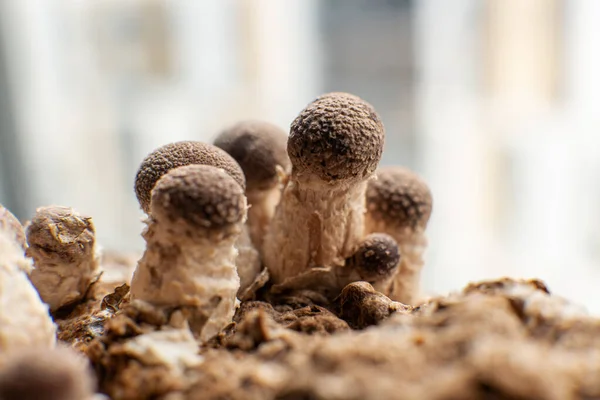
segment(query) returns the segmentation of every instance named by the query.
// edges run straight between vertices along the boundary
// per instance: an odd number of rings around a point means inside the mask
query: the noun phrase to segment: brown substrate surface
[[[99,283],[94,296],[61,321],[61,339],[72,344],[88,356],[97,374],[100,390],[114,399],[280,399],[363,399],[468,400],[475,399],[548,400],[600,399],[600,321],[567,301],[550,293],[542,282],[501,279],[467,286],[462,292],[430,300],[420,306],[412,307],[395,302],[376,292],[366,283],[351,284],[331,302],[311,291],[290,292],[273,297],[265,291],[254,300],[242,302],[232,323],[208,343],[199,346],[182,330],[174,330],[165,324],[174,316],[128,301],[127,285]]]

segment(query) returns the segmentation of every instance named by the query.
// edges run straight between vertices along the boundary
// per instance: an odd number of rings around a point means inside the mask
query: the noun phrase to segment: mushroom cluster
[[[136,173],[134,190],[145,217],[142,235],[146,243],[144,254],[118,272],[112,271],[122,258],[101,254],[92,218],[65,206],[40,207],[25,227],[7,210],[0,205],[0,360],[7,360],[5,368],[0,364],[0,398],[42,396],[65,399],[90,397],[94,384],[90,377],[74,370],[80,361],[63,349],[54,349],[56,338],[85,353],[93,362],[97,377],[118,387],[112,393],[109,385],[102,389],[116,398],[146,398],[136,390],[148,390],[148,397],[189,386],[190,371],[203,363],[199,348],[225,343],[245,314],[257,306],[277,315],[283,306],[288,314],[280,319],[292,329],[325,332],[363,328],[383,321],[395,313],[408,313],[418,298],[418,279],[426,243],[425,230],[431,211],[431,194],[425,183],[411,171],[401,167],[379,168],[385,137],[384,124],[372,105],[355,95],[338,92],[321,95],[304,108],[291,124],[289,135],[276,125],[260,120],[244,120],[219,132],[212,144],[195,141],[169,143],[147,154]],[[139,383],[132,392],[124,392],[128,377]],[[62,362],[60,369],[49,370],[49,360],[55,357]],[[39,349],[40,358],[34,361],[24,347]],[[59,388],[48,384],[43,375],[64,383]],[[24,363],[32,363],[31,373],[21,378]],[[119,283],[108,277],[122,276],[130,274]],[[15,357],[2,357],[16,348]],[[156,379],[161,374],[174,381]]]

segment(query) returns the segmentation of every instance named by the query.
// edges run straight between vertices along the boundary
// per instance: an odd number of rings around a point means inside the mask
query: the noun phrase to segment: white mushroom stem
[[[160,229],[151,219],[143,235],[147,242],[147,249],[137,267],[131,282],[131,298],[145,301],[155,306],[171,309],[192,307],[207,316],[206,322],[195,333],[203,342],[216,334],[226,325],[231,322],[238,301],[236,297],[240,282],[236,269],[236,259],[238,252],[234,245],[238,235],[232,235],[221,240],[192,238],[180,236],[175,238],[168,232]]]
[[[19,348],[32,347],[41,347],[50,348],[54,346],[56,339],[56,328],[48,312],[48,308],[41,300],[37,292],[29,280],[25,272],[32,262],[24,256],[22,248],[11,236],[0,230],[0,355]]]
[[[38,291],[41,297],[50,307],[50,309],[54,311],[66,305],[71,304],[82,299],[87,292],[90,286],[97,278],[99,274],[99,266],[100,252],[96,249],[93,254],[93,256],[87,257],[67,263],[53,259],[52,255],[46,253],[42,250],[33,252],[35,251],[28,250],[28,255],[34,258],[36,267],[31,273],[30,277],[32,282]]]
[[[397,242],[400,250],[401,258],[398,269],[389,286],[386,281],[378,283],[376,289],[381,291],[393,300],[406,304],[414,305],[421,295],[420,290],[420,277],[424,262],[423,256],[427,246],[427,238],[423,228],[406,228],[402,231],[391,229],[385,224],[385,221],[377,221],[367,218],[366,228],[368,233],[376,233],[374,232],[386,233],[393,237]]]
[[[257,249],[261,250],[271,222],[275,213],[276,208],[280,201],[281,197],[281,189],[278,185],[278,187],[266,190],[247,191],[246,193],[250,206],[248,210],[248,223],[250,236]]]
[[[238,293],[239,294],[243,293],[255,280],[260,273],[262,264],[259,252],[256,248],[251,239],[249,231],[249,226],[244,224],[235,245],[238,250],[238,254],[236,260],[237,271],[240,279],[240,287]]]
[[[281,283],[287,278],[292,278],[314,267],[324,267],[337,268],[343,266],[347,257],[352,253],[355,247],[363,239],[366,182],[346,182],[330,187],[321,181],[301,182],[292,177],[283,192],[281,201],[275,213],[264,246],[264,259],[274,283]]]

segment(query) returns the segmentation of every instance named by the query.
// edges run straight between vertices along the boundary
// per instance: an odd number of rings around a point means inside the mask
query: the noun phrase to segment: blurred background
[[[143,157],[161,144],[184,139],[210,141],[223,128],[243,118],[267,119],[286,129],[297,113],[316,96],[327,91],[348,91],[365,98],[379,110],[388,131],[382,164],[402,164],[414,169],[428,181],[434,194],[434,210],[429,229],[430,244],[423,281],[426,292],[437,295],[461,288],[471,280],[506,276],[543,278],[554,292],[573,299],[600,315],[600,183],[600,0],[142,0],[136,1],[0,0],[0,201],[25,222],[39,205],[65,204],[94,217],[100,242],[106,249],[142,251],[142,216],[133,192],[133,177]]]

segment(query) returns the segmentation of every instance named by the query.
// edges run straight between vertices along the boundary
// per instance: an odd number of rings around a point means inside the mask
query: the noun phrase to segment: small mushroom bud
[[[64,306],[81,301],[85,296],[91,284],[97,279],[99,272],[99,254],[96,249],[95,242],[95,230],[91,217],[81,215],[71,208],[55,206],[38,208],[36,214],[26,229],[27,240],[29,245],[26,254],[33,259],[35,268],[31,273],[30,279],[38,291],[42,300],[50,306],[51,311],[55,311]]]
[[[235,264],[237,253],[235,245],[246,218],[246,199],[242,188],[237,181],[222,169],[205,165],[189,165],[171,170],[160,179],[152,191],[150,214],[144,236],[147,243],[146,250],[135,271],[131,283],[131,296],[133,300],[142,300],[160,308],[173,310],[179,308],[191,309],[197,317],[194,321],[188,321],[194,333],[204,341],[209,339],[230,323],[237,304],[236,294],[239,288],[239,279]]]
[[[26,239],[23,226],[17,218],[7,209],[0,204],[0,230],[7,232],[14,236],[16,240],[25,251],[26,248]]]
[[[372,325],[375,325],[386,319],[394,312],[409,312],[411,307],[392,300],[375,290],[372,285],[366,282],[353,282],[344,288],[338,298],[334,300],[339,316],[349,324],[353,329],[362,329]]]
[[[147,214],[151,213],[150,206],[151,192],[160,178],[174,168],[190,165],[206,165],[222,169],[230,175],[245,190],[246,182],[241,166],[224,150],[214,145],[193,141],[182,141],[165,145],[155,150],[144,159],[137,173],[135,181],[135,191],[142,210]],[[252,243],[246,228],[244,227],[236,245],[239,251],[236,263],[241,282],[240,293],[250,286],[260,271],[261,266],[260,255]]]
[[[398,244],[402,257],[397,274],[387,294],[393,299],[406,304],[414,304],[419,294],[419,280],[422,267],[424,263],[423,254],[427,244],[425,232],[432,210],[432,196],[430,190],[425,182],[413,172],[403,167],[383,167],[376,172],[377,179],[369,182],[366,198],[367,202],[367,211],[365,219],[365,228],[367,233],[380,232],[385,233],[393,237]]]
[[[25,271],[31,270],[31,260],[26,258],[20,245],[11,234],[0,230],[0,345],[0,354],[5,354],[11,351],[34,346],[48,348],[54,346],[56,339],[56,328],[49,314],[47,305],[42,302],[37,292],[31,283]]]
[[[375,233],[367,236],[357,248],[354,254],[346,260],[346,265],[358,273],[360,280],[369,282],[377,290],[383,292],[387,292],[396,274],[401,256],[399,251],[397,242],[390,236],[386,234]]]
[[[222,132],[215,140],[214,144],[228,153],[236,160],[243,170],[246,180],[246,194],[250,208],[248,212],[248,224],[252,241],[258,249],[262,249],[262,244],[269,225],[281,196],[281,173],[288,174],[291,168],[291,164],[286,150],[287,140],[287,135],[281,128],[267,122],[250,120],[241,122]]]
[[[0,372],[0,399],[5,400],[92,400],[94,395],[95,383],[86,359],[68,348],[43,349],[36,348],[21,351],[8,358],[5,363],[5,367]]]
[[[379,117],[371,105],[356,96],[343,93],[334,93],[319,97],[307,106],[292,123],[287,148],[292,165],[291,175],[283,191],[281,200],[271,223],[264,247],[264,260],[274,282],[279,283],[299,275],[315,266],[336,269],[343,267],[346,259],[363,239],[366,184],[380,161],[384,140],[384,127]]]

